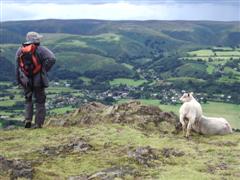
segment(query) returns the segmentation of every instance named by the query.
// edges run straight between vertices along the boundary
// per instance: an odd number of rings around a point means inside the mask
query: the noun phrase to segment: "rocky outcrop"
[[[68,115],[64,117],[55,117],[50,119],[47,124],[49,126],[71,126],[75,125],[94,124],[101,122],[108,122],[126,124],[136,124],[140,127],[146,128],[149,124],[153,124],[155,127],[160,126],[163,122],[167,123],[170,128],[164,129],[166,130],[173,129],[170,131],[176,130],[178,126],[178,120],[177,116],[173,113],[169,112],[163,112],[160,108],[156,106],[144,105],[137,101],[133,101],[121,104],[117,104],[112,106],[107,106],[103,104],[97,102],[93,102],[86,104],[82,106],[73,113]]]
[[[10,179],[13,180],[20,178],[31,179],[33,178],[33,169],[31,163],[27,161],[21,160],[9,160],[1,156],[0,157],[0,174],[2,170],[2,172],[6,172],[10,174]]]

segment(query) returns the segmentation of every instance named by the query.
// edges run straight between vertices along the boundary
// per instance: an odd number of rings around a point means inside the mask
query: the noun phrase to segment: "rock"
[[[112,106],[107,106],[103,104],[97,102],[93,102],[86,104],[82,106],[73,113],[68,115],[65,117],[58,117],[50,119],[47,124],[53,126],[70,126],[83,125],[87,124],[88,125],[95,124],[101,122],[109,122],[125,124],[135,124],[139,127],[145,129],[151,123],[156,127],[162,126],[162,122],[167,122],[172,128],[168,128],[161,130],[167,133],[175,131],[178,127],[179,121],[177,117],[174,113],[164,112],[157,106],[151,106],[143,105],[138,101],[132,101],[130,102],[121,104],[117,104]]]
[[[27,161],[21,160],[8,160],[1,156],[0,157],[0,172],[3,171],[11,172],[10,173],[10,179],[14,180],[20,178],[32,179],[33,177],[33,169],[31,163]]]
[[[44,147],[41,151],[40,149],[40,153],[45,155],[50,156],[51,156],[57,155],[61,152],[57,150],[60,148],[56,147]]]
[[[68,180],[88,180],[88,177],[86,176],[72,176],[68,177]]]
[[[147,167],[153,166],[153,161],[157,159],[158,158],[156,154],[154,149],[153,149],[149,146],[145,147],[139,147],[136,149],[132,151],[128,152],[128,157],[133,159],[138,162],[138,163],[143,165]]]
[[[4,130],[13,130],[18,128],[14,125],[10,125],[6,127],[5,126]]]
[[[47,120],[46,126],[67,126],[67,120],[66,119],[58,118],[51,118],[48,122]]]
[[[180,151],[173,148],[163,148],[162,150],[162,154],[163,156],[168,158],[172,156],[179,157],[183,156],[186,154],[182,151]]]
[[[92,145],[88,144],[84,139],[80,138],[76,138],[72,140],[69,143],[57,146],[58,147],[45,147],[39,151],[41,152],[39,153],[49,156],[54,156],[65,153],[76,152],[86,152],[92,149]]]
[[[85,152],[93,148],[92,147],[90,144],[89,144],[84,140],[80,138],[81,139],[77,139],[73,140],[69,145],[68,143],[68,147],[69,147],[75,152]]]
[[[207,167],[207,170],[206,171],[211,174],[213,174],[217,171],[226,170],[229,168],[227,164],[222,162],[221,163],[214,165],[206,163],[205,163]]]
[[[85,114],[91,113],[95,113],[93,112],[98,113],[100,110],[100,112],[107,108],[108,107],[103,104],[98,102],[91,102],[82,106],[77,110],[74,112],[73,117],[75,117],[80,113],[87,113]]]
[[[112,180],[116,178],[123,178],[123,180],[125,176],[130,175],[135,177],[138,174],[137,171],[130,167],[112,167],[107,169],[106,169],[89,176],[88,179],[91,180],[97,179],[106,180]]]

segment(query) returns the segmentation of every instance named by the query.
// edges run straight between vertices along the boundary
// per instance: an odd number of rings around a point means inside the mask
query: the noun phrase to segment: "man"
[[[32,99],[34,95],[35,101],[35,105],[36,109],[35,116],[35,124],[32,128],[41,128],[44,123],[46,113],[45,102],[46,99],[45,90],[48,86],[48,79],[47,74],[55,63],[56,59],[53,53],[47,48],[43,46],[39,46],[43,36],[36,32],[28,32],[26,36],[26,42],[21,45],[23,46],[19,48],[16,53],[16,74],[17,82],[23,89],[25,97],[25,128],[31,128],[32,124],[33,114],[33,104]]]

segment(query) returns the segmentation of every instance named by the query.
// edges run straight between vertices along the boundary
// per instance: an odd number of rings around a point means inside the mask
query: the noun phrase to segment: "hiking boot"
[[[25,128],[31,128],[31,121],[30,123],[29,121],[25,123]]]

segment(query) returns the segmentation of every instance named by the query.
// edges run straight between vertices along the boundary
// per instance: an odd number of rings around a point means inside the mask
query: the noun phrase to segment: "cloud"
[[[59,2],[52,1],[44,3],[44,0],[39,0],[32,3],[16,3],[20,1],[15,0],[10,2],[5,0],[2,4],[1,12],[2,12],[1,17],[2,21],[13,20],[24,20],[47,19],[95,19],[118,20],[148,20],[152,19],[159,20],[217,20],[221,21],[240,20],[239,6],[234,6],[230,5],[202,3],[197,4],[189,3],[183,3],[185,0],[181,1],[182,3],[173,3],[178,1],[169,0],[164,3],[156,3],[161,1],[155,1],[155,3],[148,3],[145,1],[138,1],[138,3],[130,3],[130,0],[126,1],[119,1],[114,3],[113,1],[101,0],[96,5],[94,0],[90,1],[85,1],[86,3],[79,3],[84,1],[78,0],[62,1],[63,2],[72,2],[64,4]],[[210,0],[206,0],[202,2],[210,2]],[[31,1],[22,0],[26,2],[30,2]]]
[[[171,3],[178,4],[218,4],[239,5],[239,0],[1,0],[8,3],[29,3],[33,4],[35,3],[37,4],[42,3],[46,3],[65,4],[98,4],[117,3],[122,2],[136,4],[167,4]]]

